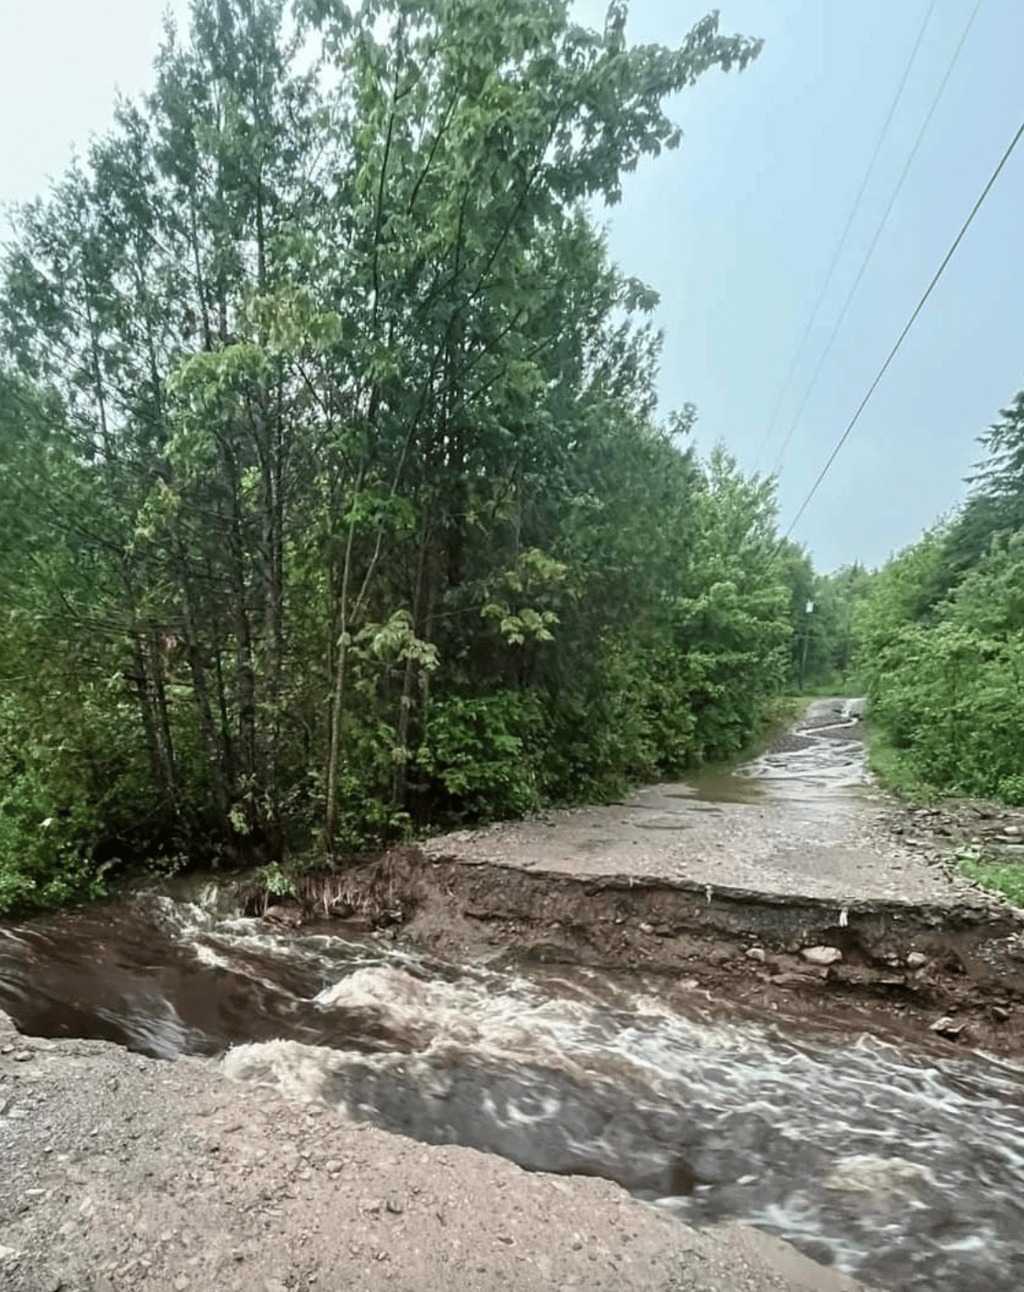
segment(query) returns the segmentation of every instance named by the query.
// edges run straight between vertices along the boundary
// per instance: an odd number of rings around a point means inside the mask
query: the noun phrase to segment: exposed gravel
[[[21,1038],[0,1013],[0,1286],[7,1292],[376,1292],[544,1292],[569,1288],[612,1292],[853,1292],[854,1282],[814,1264],[786,1245],[736,1225],[699,1233],[637,1202],[608,1181],[529,1174],[504,1160],[466,1149],[430,1147],[341,1119],[319,1106],[288,1103],[272,1091],[228,1082],[213,1062],[150,1060],[102,1042]]]
[[[918,837],[927,831],[893,828],[893,822],[906,820],[906,811],[869,781],[856,731],[841,742],[831,730],[808,741],[801,726],[780,748],[767,753],[744,775],[724,776],[702,784],[664,784],[642,788],[621,804],[550,813],[543,818],[440,836],[423,845],[427,858],[518,867],[534,872],[593,876],[630,875],[784,898],[811,898],[843,905],[877,902],[939,907],[988,906],[994,900],[936,863],[936,847]]]

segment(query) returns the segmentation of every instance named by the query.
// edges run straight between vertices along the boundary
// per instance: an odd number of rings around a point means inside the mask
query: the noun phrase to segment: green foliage
[[[1019,452],[1024,402],[1021,398],[984,440],[994,454],[976,479],[980,486],[957,518],[928,532],[919,543],[894,558],[874,578],[856,616],[861,671],[868,681],[872,716],[882,726],[889,749],[889,777],[963,794],[995,797],[1012,804],[1024,804],[1024,578],[1024,534],[1006,526],[1012,518],[1015,497],[1024,497]],[[993,525],[982,543],[983,524]]]
[[[1024,390],[1021,390],[1009,407],[1001,411],[999,419],[978,439],[988,453],[986,459],[975,468],[976,472],[970,481],[974,486],[972,500],[984,504],[992,532],[1020,530],[1024,525]]]
[[[18,758],[19,768],[4,778],[0,802],[0,914],[65,905],[74,901],[100,896],[104,891],[102,868],[94,865],[90,852],[97,833],[98,819],[85,794],[68,784],[54,783],[46,778],[47,762],[44,751],[26,748]]]
[[[474,699],[449,698],[432,705],[425,725],[423,742],[416,756],[418,765],[442,789],[452,808],[474,820],[523,816],[539,806],[536,780],[528,754],[531,733],[539,726],[536,704],[531,696],[506,692]]]
[[[812,690],[821,694],[834,694],[851,684],[850,677],[853,661],[853,619],[857,605],[866,593],[870,578],[866,570],[855,564],[828,575],[816,574],[807,552],[788,541],[783,546],[781,555],[784,576],[791,590],[790,617],[794,629],[790,642],[787,680],[792,689],[803,692]]]
[[[1024,864],[1017,862],[1004,863],[992,860],[980,859],[965,859],[960,862],[960,869],[963,874],[985,888],[1002,894],[1009,902],[1018,907],[1024,907]]]
[[[341,856],[361,855],[367,849],[405,840],[411,837],[412,823],[408,812],[403,808],[396,808],[389,800],[387,790],[388,780],[381,776],[375,781],[363,770],[364,764],[356,758],[354,765],[360,768],[361,775],[345,774],[339,778],[337,824],[333,840],[323,840],[323,850]],[[322,832],[322,810],[316,818]]]
[[[623,174],[681,140],[666,103],[713,69],[743,69],[761,43],[720,33],[715,13],[699,20],[678,50],[627,42],[624,6],[613,5],[600,32],[578,26],[561,0],[409,0],[392,9],[297,0],[291,32],[281,0],[193,0],[190,33],[168,32],[150,96],[118,107],[114,126],[45,198],[23,209],[2,266],[0,329],[12,370],[0,372],[0,675],[9,702],[0,717],[0,774],[5,775],[5,891],[48,893],[50,881],[84,893],[102,869],[90,857],[193,853],[273,863],[272,840],[350,852],[436,821],[514,815],[735,753],[758,728],[793,659],[795,575],[778,553],[773,484],[744,477],[721,450],[702,463],[684,444],[696,410],[654,419],[660,339],[649,318],[657,294],[613,265],[588,209],[619,199]],[[9,751],[36,749],[31,768]]]
[[[700,535],[691,574],[681,596],[672,604],[672,641],[678,655],[678,682],[697,717],[696,745],[691,762],[718,761],[740,751],[753,738],[772,699],[783,686],[793,624],[775,533],[775,494],[767,482],[745,479],[728,456],[717,450],[711,459],[701,505]]]
[[[942,622],[930,628],[908,626],[896,634],[886,650],[872,698],[872,714],[885,728],[895,748],[904,752],[906,762],[920,779],[961,794],[998,797],[1012,803],[1024,803],[1024,634],[1002,641],[954,622]]]
[[[294,898],[296,895],[296,888],[292,878],[278,862],[259,868],[256,874],[254,883],[266,889],[272,896]]]

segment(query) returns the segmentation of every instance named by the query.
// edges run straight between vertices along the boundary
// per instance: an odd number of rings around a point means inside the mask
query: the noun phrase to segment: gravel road
[[[990,906],[991,900],[965,881],[952,878],[904,839],[894,837],[890,829],[894,800],[873,785],[866,769],[861,723],[840,717],[841,701],[815,701],[801,721],[767,753],[734,771],[697,777],[691,782],[646,786],[619,804],[544,814],[542,818],[439,836],[422,846],[427,858],[516,866],[532,872],[601,877],[625,875],[701,885],[725,892],[823,900],[842,906],[874,902],[941,907]]]

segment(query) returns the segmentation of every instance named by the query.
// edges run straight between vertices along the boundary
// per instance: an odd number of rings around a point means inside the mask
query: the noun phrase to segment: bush
[[[90,854],[98,833],[96,816],[81,795],[47,782],[37,765],[30,761],[25,768],[5,781],[0,804],[0,914],[65,905],[72,901],[101,896],[105,892],[101,869],[95,865]]]
[[[948,624],[904,630],[890,649],[872,691],[872,713],[915,776],[944,790],[967,795],[999,798],[1010,804],[1024,804],[1024,691],[1017,680],[1024,678],[1024,637],[1020,633],[1001,641],[960,625]]]
[[[432,705],[426,725],[423,742],[416,756],[417,764],[428,773],[444,799],[447,811],[463,819],[482,820],[523,816],[540,806],[536,778],[529,750],[540,721],[535,697],[517,692],[504,692],[478,698],[449,698]]]

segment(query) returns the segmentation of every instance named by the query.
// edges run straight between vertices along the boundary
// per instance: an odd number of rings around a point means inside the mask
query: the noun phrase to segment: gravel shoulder
[[[738,1225],[697,1232],[635,1201],[615,1185],[596,1179],[530,1174],[504,1160],[459,1147],[431,1147],[344,1120],[320,1106],[288,1102],[273,1091],[230,1082],[212,1061],[147,1059],[102,1042],[27,1039],[0,1013],[0,1285],[7,1292],[313,1292],[359,1288],[363,1292],[538,1292],[574,1288],[599,1292],[853,1292],[860,1285],[801,1256],[788,1245]]]

